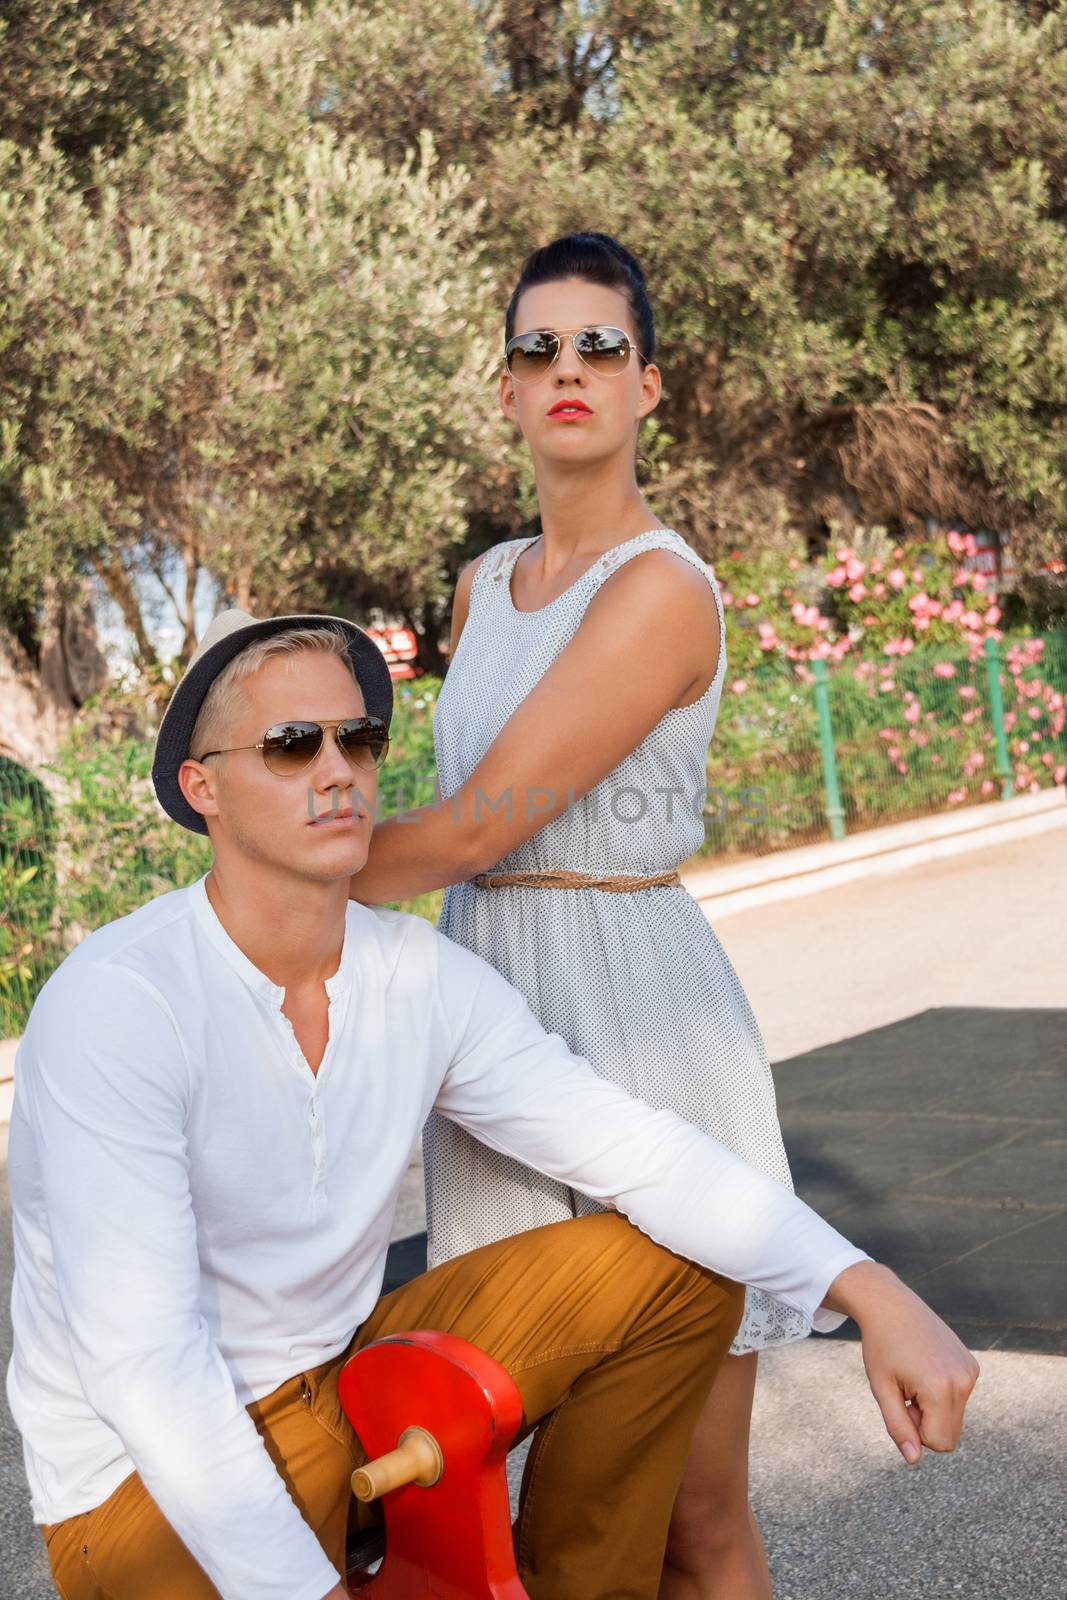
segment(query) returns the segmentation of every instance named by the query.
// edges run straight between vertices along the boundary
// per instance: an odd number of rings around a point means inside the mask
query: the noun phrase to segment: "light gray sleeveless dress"
[[[540,1022],[605,1075],[656,1107],[669,1107],[790,1187],[766,1049],[741,984],[700,908],[683,887],[660,887],[627,892],[518,886],[480,889],[465,881],[446,890],[440,931],[485,959],[523,993]],[[726,633],[719,589],[708,567],[675,531],[654,529],[609,549],[562,595],[534,613],[516,610],[510,593],[511,568],[531,539],[512,540],[487,551],[474,575],[467,621],[437,703],[434,732],[439,785],[445,799],[462,787],[506,722],[574,636],[592,596],[617,567],[648,549],[675,551],[708,577]],[[497,865],[496,871],[569,870],[590,874],[657,874],[677,868],[703,843],[707,751],[715,725],[726,665],[723,647],[714,681],[697,703],[671,710],[607,778]],[[599,1209],[594,1202],[490,1150],[454,1124],[434,1115],[425,1136],[430,1266],[504,1237]],[[808,1330],[801,1317],[763,1292],[750,1289],[733,1352],[742,1353],[802,1338]]]

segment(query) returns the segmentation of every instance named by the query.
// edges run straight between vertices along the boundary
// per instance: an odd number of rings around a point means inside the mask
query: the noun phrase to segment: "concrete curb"
[[[1059,786],[1039,793],[923,817],[812,846],[747,860],[729,866],[683,871],[683,883],[713,923],[733,913],[803,896],[876,875],[887,874],[937,859],[1067,827],[1067,790]]]

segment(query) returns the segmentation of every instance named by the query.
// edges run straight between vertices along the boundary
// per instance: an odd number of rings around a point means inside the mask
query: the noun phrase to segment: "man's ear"
[[[215,777],[205,764],[190,758],[183,762],[178,772],[178,783],[184,797],[193,810],[205,817],[218,817],[219,809],[215,794]]]

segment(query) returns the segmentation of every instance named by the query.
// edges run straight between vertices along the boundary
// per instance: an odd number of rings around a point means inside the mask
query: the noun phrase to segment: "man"
[[[393,699],[387,667],[369,638],[350,622],[318,615],[258,621],[232,610],[215,619],[172,698],[159,732],[153,775],[159,800],[178,823],[211,836],[215,862],[206,877],[90,934],[42,990],[18,1056],[9,1159],[17,1254],[8,1396],[24,1440],[33,1503],[63,1600],[340,1600],[351,1469],[363,1456],[337,1401],[337,1372],[352,1350],[398,1327],[441,1327],[477,1342],[512,1370],[536,1441],[519,1528],[519,1568],[533,1600],[654,1600],[669,1516],[691,1429],[739,1320],[743,1281],[768,1289],[823,1329],[855,1316],[873,1391],[902,1452],[954,1448],[978,1367],[953,1334],[908,1290],[780,1186],[674,1116],[633,1101],[540,1028],[523,999],[493,969],[416,918],[348,901],[348,880],[366,858]],[[621,1211],[565,1223],[473,1252],[379,1300],[392,1214],[411,1145],[433,1106],[496,1147]]]

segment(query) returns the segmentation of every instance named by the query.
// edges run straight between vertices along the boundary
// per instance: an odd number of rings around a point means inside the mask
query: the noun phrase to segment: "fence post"
[[[812,663],[818,719],[826,801],[825,810],[832,840],[841,840],[846,836],[845,817],[839,787],[836,756],[829,700],[827,667],[824,660],[817,658]]]
[[[1014,793],[1013,773],[1009,756],[1004,718],[1004,704],[1000,673],[1001,661],[999,646],[995,638],[988,636],[985,642],[985,651],[991,715],[995,738],[996,770],[1001,782],[1001,799],[1010,799]]]

